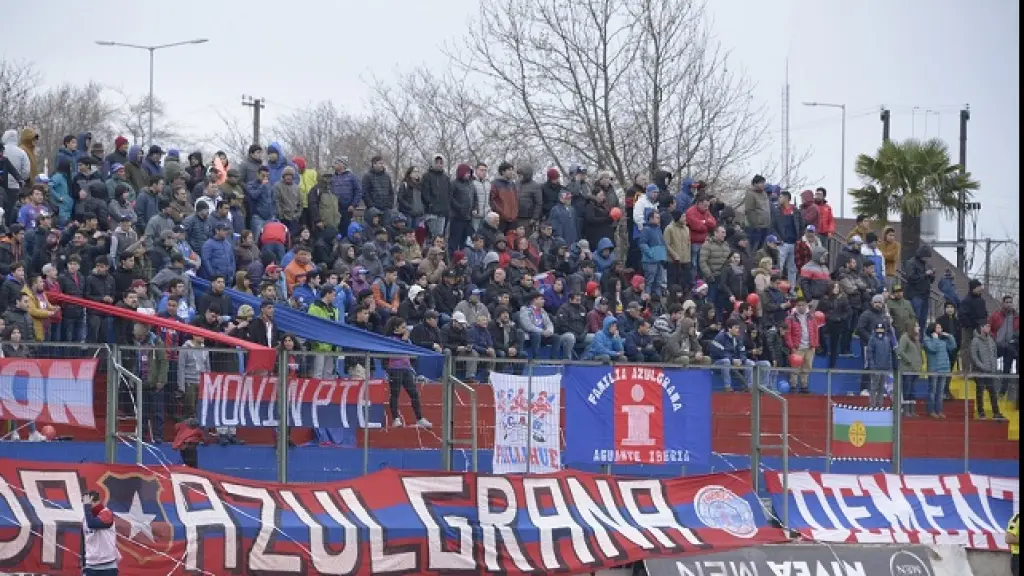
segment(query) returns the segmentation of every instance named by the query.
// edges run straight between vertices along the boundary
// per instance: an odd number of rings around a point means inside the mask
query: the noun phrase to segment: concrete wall
[[[966,552],[966,557],[969,563],[970,569],[974,576],[1008,576],[1010,573],[1010,555],[1006,552],[997,552],[977,550],[970,550]]]

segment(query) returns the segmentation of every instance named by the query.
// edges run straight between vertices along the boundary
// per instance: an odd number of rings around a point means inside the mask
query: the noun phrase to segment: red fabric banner
[[[249,353],[246,365],[247,372],[273,372],[277,356],[277,352],[273,349],[223,334],[210,331],[177,321],[131,311],[111,305],[100,303],[55,292],[47,292],[47,296],[50,302],[59,304],[63,303],[77,305],[87,309],[113,316],[153,326],[173,329],[186,334],[195,335],[229,346],[242,348]]]
[[[0,571],[44,573],[54,576],[77,576],[84,515],[82,490],[97,490],[103,505],[113,513],[121,573],[142,576],[253,574],[297,575],[442,574],[584,574],[651,558],[711,552],[785,541],[783,531],[769,524],[752,489],[750,472],[662,479],[623,478],[572,471],[536,476],[412,472],[389,469],[348,481],[293,485],[236,479],[193,469],[94,464],[69,464],[0,460],[0,559]]]
[[[0,420],[20,420],[45,424],[60,424],[93,429],[97,428],[93,407],[93,381],[97,368],[97,361],[90,359],[81,360],[0,358]]]

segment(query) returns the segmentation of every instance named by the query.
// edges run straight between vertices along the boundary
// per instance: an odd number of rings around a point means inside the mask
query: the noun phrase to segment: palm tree
[[[960,204],[959,193],[964,192],[965,201],[969,201],[973,191],[979,189],[979,183],[967,172],[963,172],[958,164],[952,164],[947,145],[938,139],[924,141],[909,139],[903,142],[887,141],[882,144],[875,156],[860,154],[855,162],[855,170],[863,182],[863,187],[850,190],[858,214],[864,214],[884,223],[889,222],[891,216],[902,223],[903,255],[914,255],[921,243],[921,213],[932,208],[947,217],[955,215]]]

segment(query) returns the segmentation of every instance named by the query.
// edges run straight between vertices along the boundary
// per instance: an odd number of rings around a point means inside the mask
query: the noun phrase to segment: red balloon
[[[55,428],[51,425],[46,425],[41,428],[40,432],[46,439],[51,441],[55,439],[57,435]]]
[[[815,320],[819,323],[824,323],[826,319],[826,316],[824,312],[820,311],[816,311],[815,310],[814,315]]]
[[[610,217],[615,221],[618,221],[622,216],[622,212],[621,208],[617,207],[613,207],[609,212]]]
[[[789,362],[791,367],[795,368],[799,368],[803,366],[804,362],[803,356],[796,354],[791,354],[789,358]]]
[[[759,296],[755,293],[751,293],[746,297],[746,301],[752,308],[757,308],[760,302]]]

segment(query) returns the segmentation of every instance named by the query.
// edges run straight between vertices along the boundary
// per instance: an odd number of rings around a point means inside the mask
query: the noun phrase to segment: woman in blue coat
[[[943,412],[943,395],[949,376],[944,374],[951,373],[950,354],[957,347],[955,336],[943,332],[941,325],[935,322],[928,323],[923,343],[929,376],[929,388],[928,397],[926,401],[929,417],[936,419],[945,419]]]

